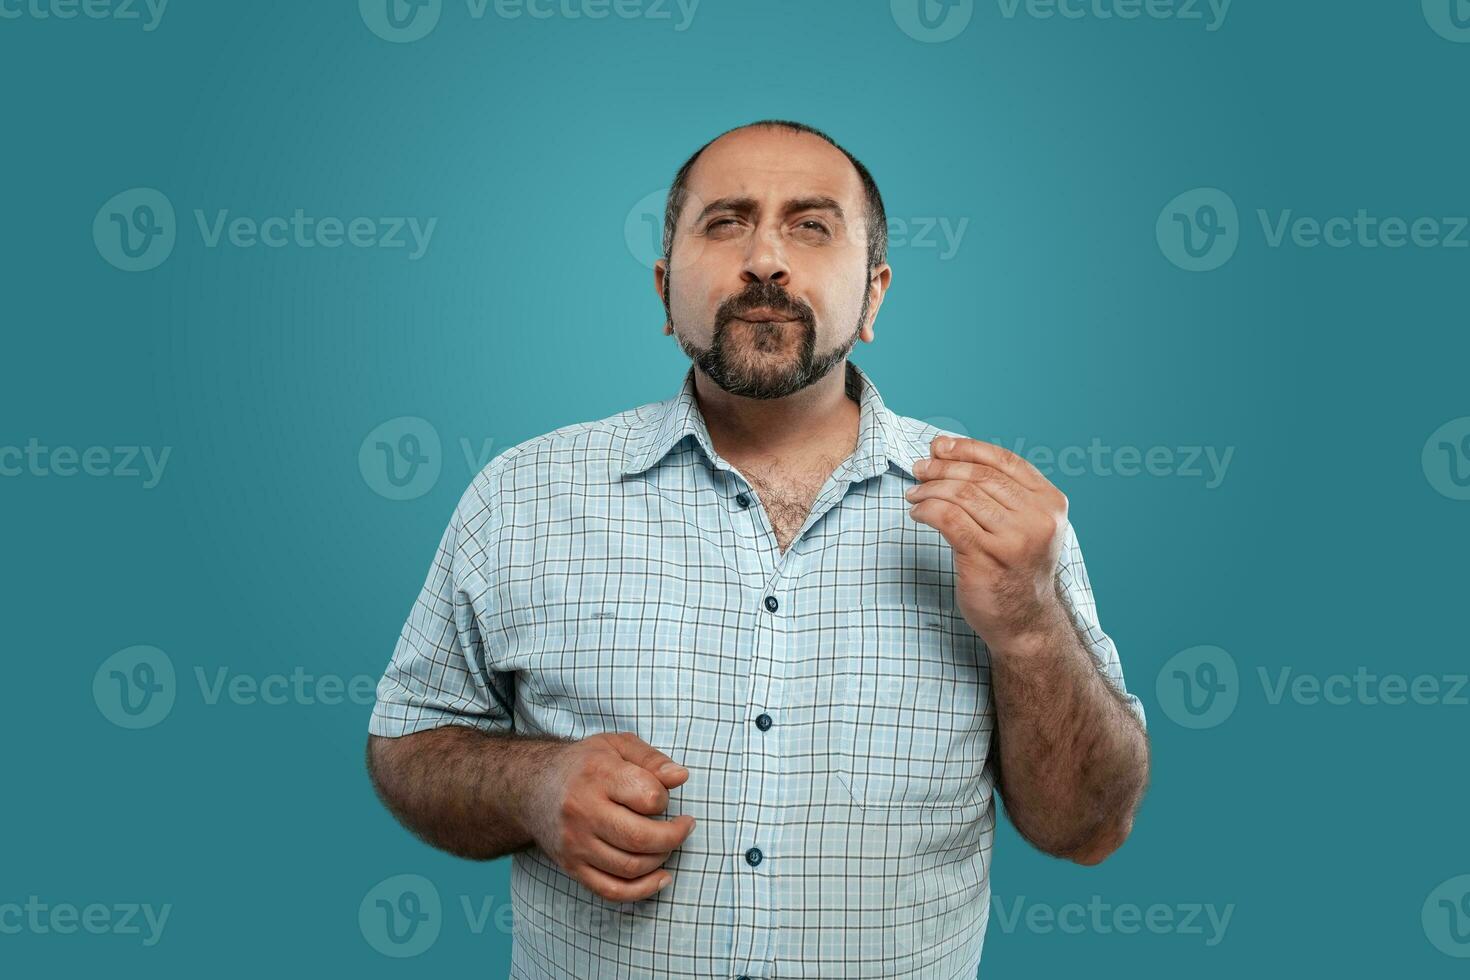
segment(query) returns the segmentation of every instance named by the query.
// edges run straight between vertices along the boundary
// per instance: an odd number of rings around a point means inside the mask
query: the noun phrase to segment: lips
[[[748,322],[791,322],[795,317],[778,314],[767,309],[749,311],[735,318]]]

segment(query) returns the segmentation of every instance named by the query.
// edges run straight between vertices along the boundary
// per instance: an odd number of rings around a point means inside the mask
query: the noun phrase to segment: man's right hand
[[[688,771],[630,732],[597,734],[565,745],[552,755],[544,779],[528,793],[524,824],[537,843],[564,871],[602,898],[621,903],[640,900],[653,895],[673,879],[661,866],[693,830],[694,818],[686,813],[671,820],[655,819],[668,808],[668,791],[688,780]]]

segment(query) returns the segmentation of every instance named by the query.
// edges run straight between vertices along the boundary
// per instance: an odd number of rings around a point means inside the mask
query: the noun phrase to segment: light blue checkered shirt
[[[974,977],[989,912],[989,862],[994,830],[992,735],[995,725],[986,646],[954,608],[951,548],[937,531],[910,518],[904,494],[939,428],[889,412],[867,375],[849,361],[849,390],[861,392],[857,449],[827,480],[797,538],[783,555],[752,485],[716,453],[694,397],[692,366],[674,398],[550,432],[504,451],[475,478],[455,511],[378,690],[370,731],[392,737],[448,724],[576,738],[629,730],[691,770],[687,783],[670,792],[669,814],[692,813],[697,827],[666,863],[674,884],[647,900],[617,906],[592,894],[535,847],[512,855],[513,978]],[[1077,541],[1070,527],[1058,571],[1075,620],[1101,670],[1143,720],[1138,698],[1127,694],[1115,646],[1101,628]]]

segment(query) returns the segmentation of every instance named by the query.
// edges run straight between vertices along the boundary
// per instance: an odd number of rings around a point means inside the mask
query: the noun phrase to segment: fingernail
[[[684,767],[670,762],[662,765],[659,771],[662,775],[675,776],[685,774],[688,770]]]
[[[953,443],[951,439],[946,437],[941,437],[936,440],[935,445],[936,449],[940,452],[948,452],[952,447]]]
[[[671,883],[672,879],[671,877],[666,875],[662,879],[656,890],[661,891]]]
[[[906,490],[904,495],[908,499],[912,500],[917,492],[918,487],[911,487]]]

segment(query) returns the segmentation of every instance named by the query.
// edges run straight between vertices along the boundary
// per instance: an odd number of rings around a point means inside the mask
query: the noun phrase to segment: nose
[[[762,227],[750,236],[742,276],[745,282],[764,281],[787,285],[790,280],[790,271],[778,229]]]

